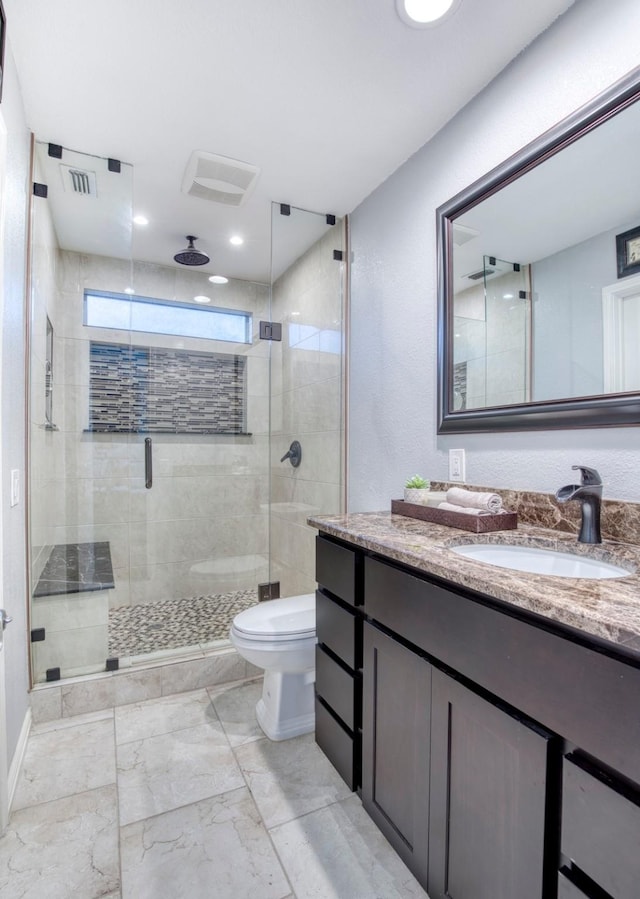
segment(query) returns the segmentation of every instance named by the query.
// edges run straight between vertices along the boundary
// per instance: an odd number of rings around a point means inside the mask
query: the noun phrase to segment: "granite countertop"
[[[411,567],[560,623],[634,651],[640,653],[640,547],[611,541],[595,546],[579,545],[575,535],[529,525],[519,525],[517,530],[475,534],[386,512],[320,516],[308,518],[309,525],[323,532]],[[598,560],[618,565],[632,572],[628,577],[601,580],[569,578],[534,574],[502,568],[461,557],[449,551],[449,547],[472,543],[494,543],[535,546],[582,554]]]

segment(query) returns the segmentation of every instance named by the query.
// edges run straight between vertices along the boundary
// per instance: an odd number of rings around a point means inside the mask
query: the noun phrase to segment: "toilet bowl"
[[[256,706],[256,718],[265,735],[276,742],[313,731],[315,724],[314,699],[315,665],[315,594],[303,595],[266,601],[241,612],[235,617],[230,630],[230,640],[242,657],[265,672],[262,695]]]

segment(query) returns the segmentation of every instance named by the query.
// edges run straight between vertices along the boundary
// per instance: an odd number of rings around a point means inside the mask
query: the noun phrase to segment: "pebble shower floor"
[[[234,617],[241,611],[257,604],[258,600],[256,589],[220,594],[184,598],[115,608],[109,612],[109,657],[116,658],[209,643],[228,639],[229,630]]]

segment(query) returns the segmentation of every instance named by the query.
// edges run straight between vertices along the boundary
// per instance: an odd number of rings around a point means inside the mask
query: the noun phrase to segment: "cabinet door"
[[[367,622],[364,628],[362,801],[366,810],[416,876],[426,888],[428,853],[429,766],[431,667],[423,659]]]
[[[446,897],[453,899],[541,899],[545,894],[544,848],[547,763],[551,735],[534,730],[434,668],[432,690],[431,794],[428,892],[431,898]]]

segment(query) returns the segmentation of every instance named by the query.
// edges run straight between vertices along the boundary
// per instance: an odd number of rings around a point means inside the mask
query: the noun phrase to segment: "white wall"
[[[6,47],[1,112],[8,132],[7,153],[6,192],[3,200],[4,222],[4,302],[2,312],[2,517],[2,604],[14,620],[5,633],[5,667],[8,757],[11,762],[28,705],[27,625],[24,480],[25,474],[25,409],[24,310],[26,226],[26,209],[28,200],[29,134],[26,126],[18,82],[10,47]],[[10,473],[13,468],[20,471],[22,494],[20,503],[11,509],[9,502],[10,488]]]
[[[467,449],[467,482],[550,492],[572,480],[571,464],[580,463],[599,468],[605,482],[605,497],[640,501],[639,436],[635,429],[603,429],[438,437],[436,402],[436,208],[638,65],[638,32],[640,28],[640,4],[635,0],[580,0],[429,142],[357,208],[351,218],[353,256],[351,306],[349,509],[354,511],[389,508],[390,498],[400,496],[404,479],[416,471],[433,479],[447,479],[447,449],[460,446]]]
[[[591,395],[603,392],[602,289],[617,282],[616,236],[636,226],[637,222],[619,222],[615,229],[609,230],[537,262],[532,265],[534,296],[534,321],[533,398],[538,400]]]

